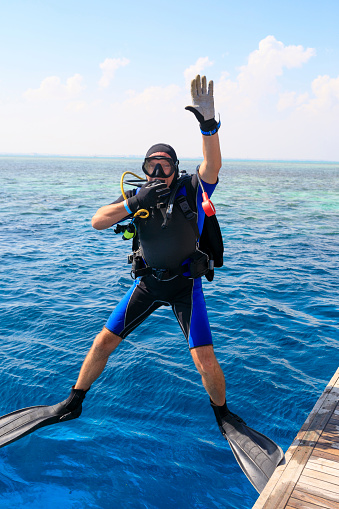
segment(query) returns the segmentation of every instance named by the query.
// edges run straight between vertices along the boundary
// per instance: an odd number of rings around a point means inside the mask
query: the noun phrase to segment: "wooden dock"
[[[279,465],[252,509],[339,509],[339,367],[314,407],[285,456],[285,464]]]

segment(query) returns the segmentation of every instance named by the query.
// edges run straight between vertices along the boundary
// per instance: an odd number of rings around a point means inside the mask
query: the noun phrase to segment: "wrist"
[[[206,121],[200,122],[200,127],[201,133],[205,136],[211,136],[218,132],[219,129],[221,125],[220,117],[218,122],[214,119],[216,118],[213,118]]]
[[[129,213],[130,214],[134,214],[140,208],[139,206],[139,202],[136,196],[133,196],[125,200],[124,204],[125,208]],[[125,203],[126,201],[126,205]]]
[[[129,214],[132,214],[133,213],[129,206],[128,201],[128,199],[124,200],[123,204],[126,210]]]

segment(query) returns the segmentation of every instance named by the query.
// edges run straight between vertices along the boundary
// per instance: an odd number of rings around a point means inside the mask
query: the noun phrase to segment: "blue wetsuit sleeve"
[[[219,180],[214,184],[205,183],[202,179],[201,179],[205,190],[210,198],[218,184]],[[202,192],[200,185],[199,188],[201,191],[200,195]]]
[[[205,213],[202,207],[202,200],[203,202],[202,193],[203,192],[200,185],[198,185],[197,194],[197,201],[198,223],[198,227],[200,234],[201,234],[203,227],[205,215]],[[218,181],[214,184],[210,184],[206,183],[202,180],[203,187],[209,198],[211,197],[218,183]]]

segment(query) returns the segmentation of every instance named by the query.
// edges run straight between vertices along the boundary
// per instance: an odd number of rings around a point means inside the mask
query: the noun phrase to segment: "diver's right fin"
[[[79,417],[82,411],[82,402],[87,391],[72,388],[71,395],[63,402],[50,406],[35,406],[21,409],[0,417],[0,448],[5,446],[35,431],[40,428],[53,424],[73,419]]]

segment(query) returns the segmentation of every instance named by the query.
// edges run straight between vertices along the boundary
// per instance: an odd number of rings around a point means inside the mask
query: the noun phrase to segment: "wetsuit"
[[[164,280],[158,279],[155,274],[139,277],[135,280],[133,285],[111,314],[105,326],[109,330],[123,339],[148,317],[153,312],[162,305],[171,306],[190,348],[213,344],[202,288],[201,278],[193,279],[189,277],[189,272],[185,275],[177,275]],[[149,266],[159,269],[173,269],[186,264],[190,254],[194,252],[196,245],[196,233],[177,205],[177,199],[173,208],[173,217],[166,229],[161,228],[164,214],[161,209],[154,209],[151,213],[149,219],[139,221],[138,232],[142,254]],[[201,234],[205,216],[202,206],[202,195],[198,183],[196,175],[192,175],[188,183],[179,189],[176,196],[187,195],[187,186],[192,186],[189,190],[190,196],[194,196],[198,229]],[[216,185],[204,183],[205,190],[210,197]],[[123,201],[122,195],[115,203]]]

